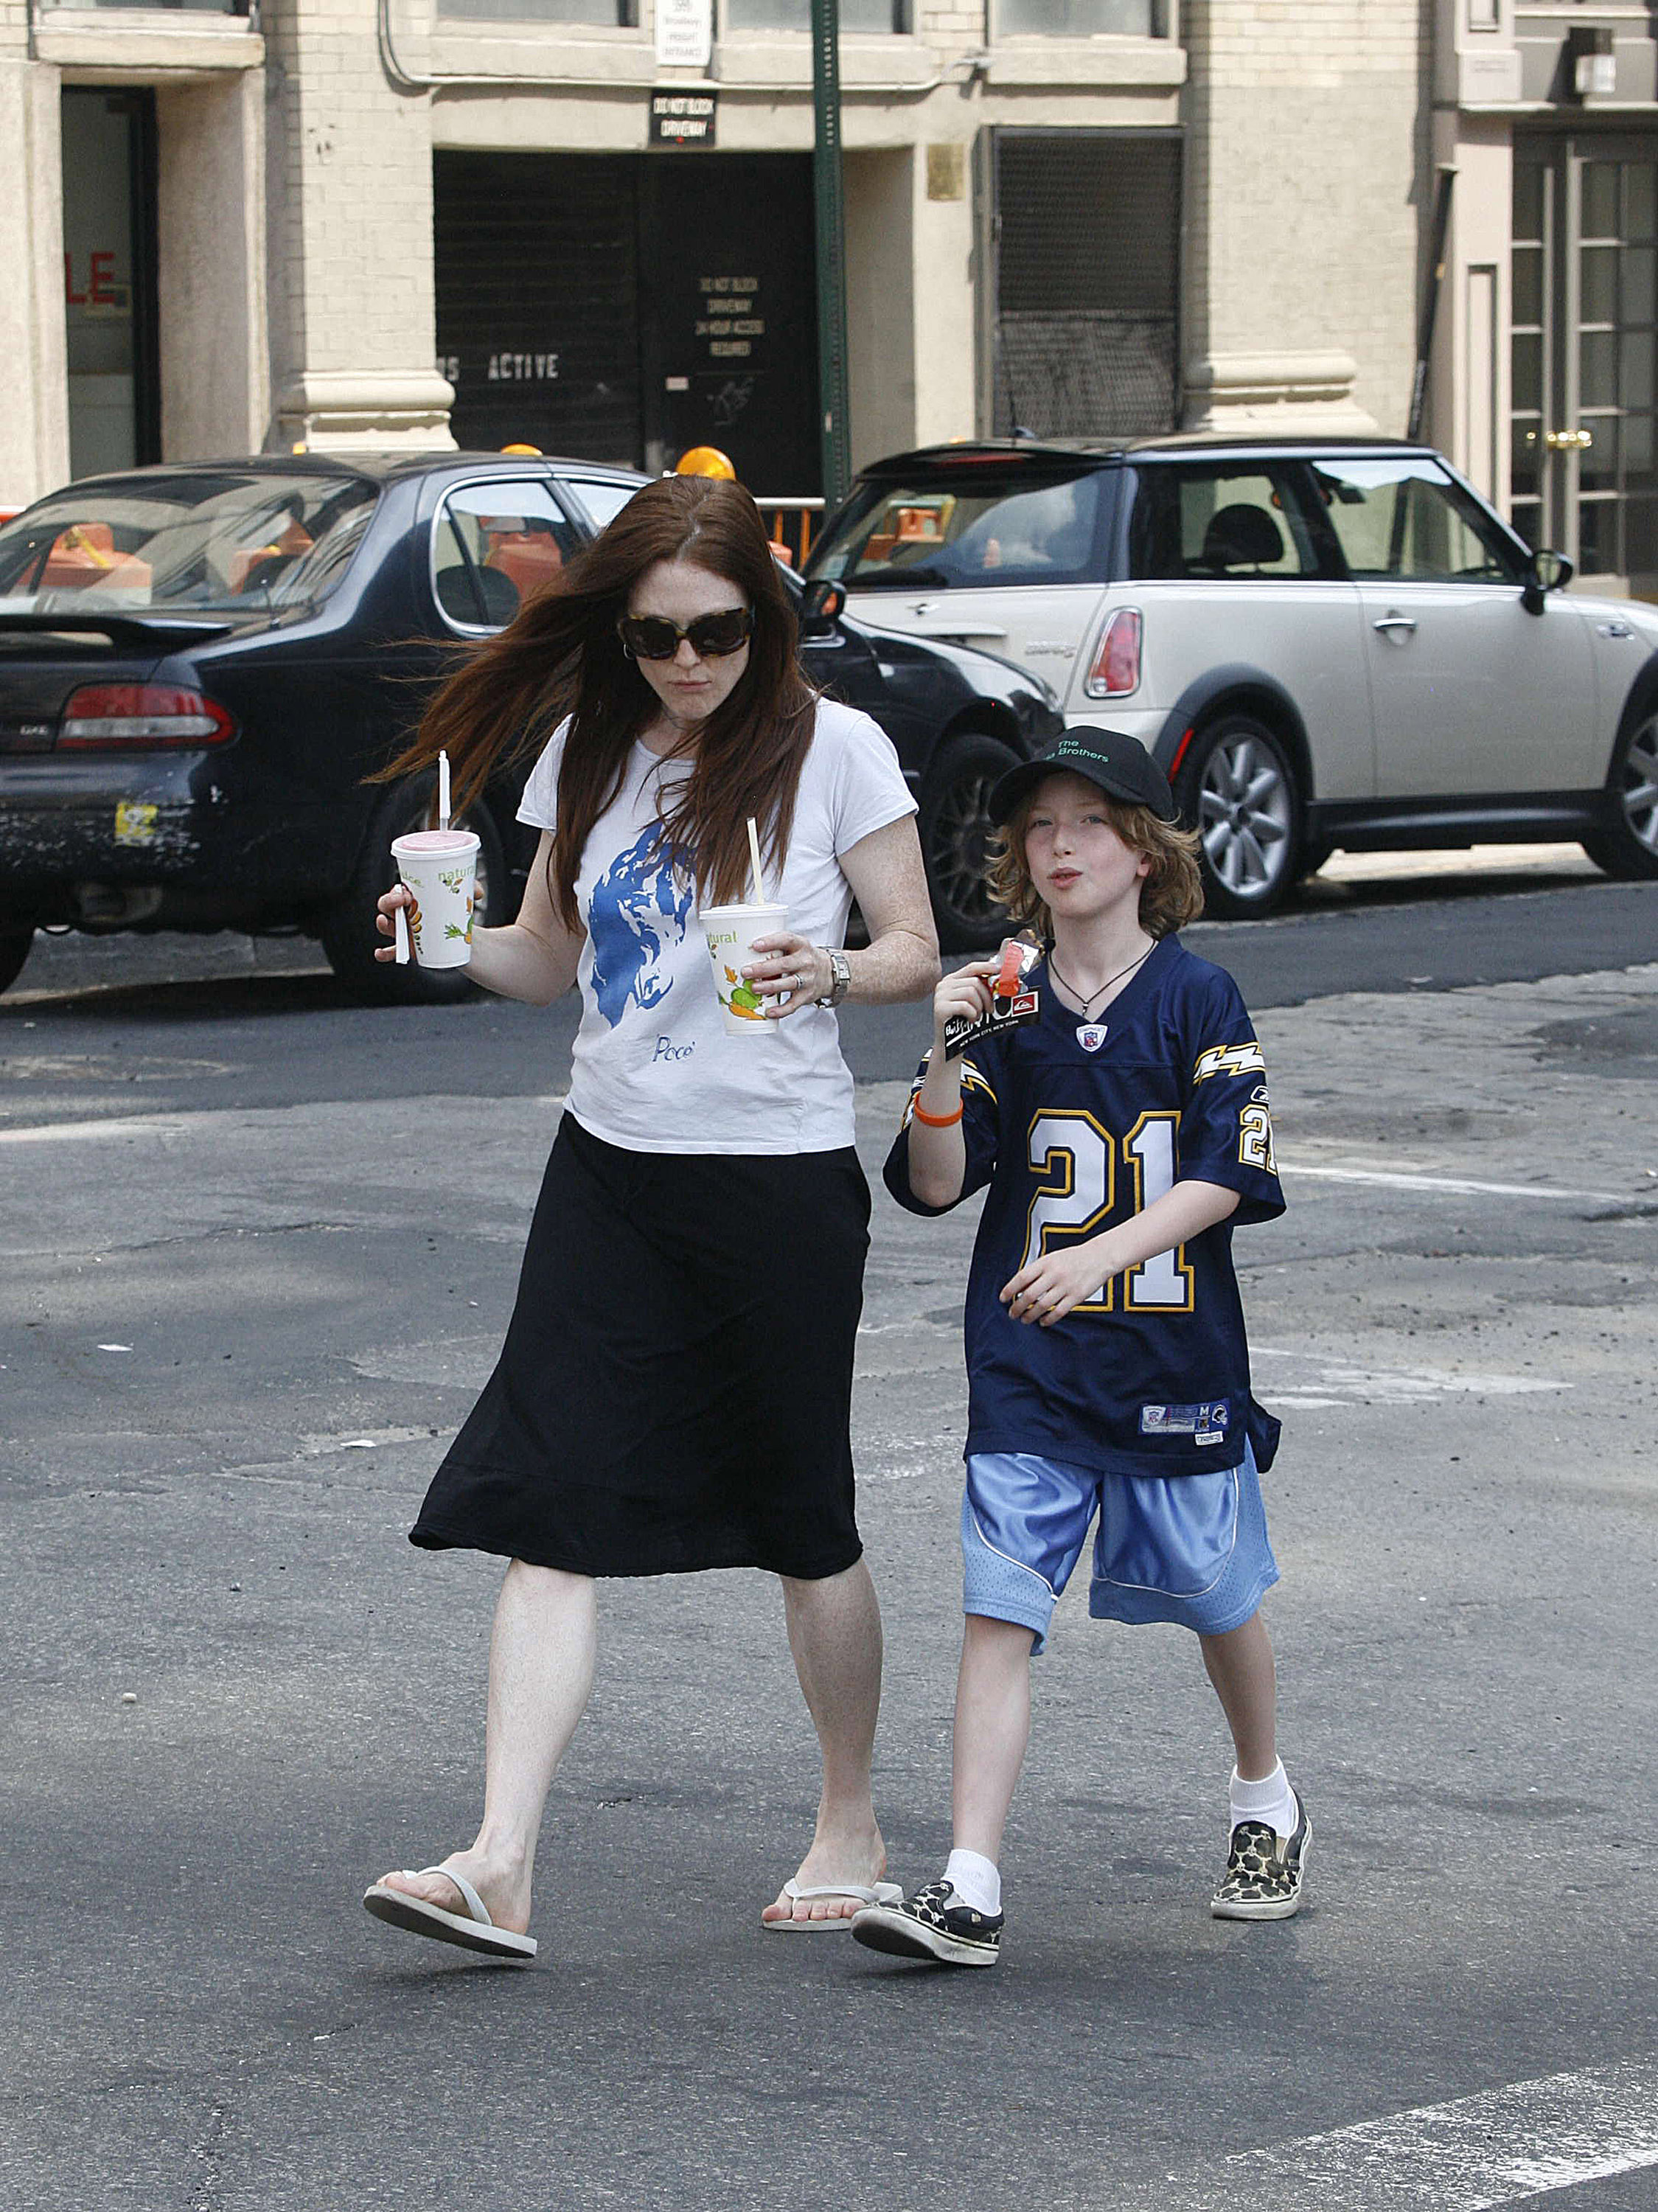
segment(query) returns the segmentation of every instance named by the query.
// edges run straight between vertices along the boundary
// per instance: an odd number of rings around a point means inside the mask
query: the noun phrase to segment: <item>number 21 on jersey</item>
[[[1030,1205],[1021,1269],[1053,1244],[1077,1242],[1103,1231],[1115,1206],[1118,1144],[1086,1110],[1055,1109],[1034,1116],[1029,1133],[1029,1164],[1043,1179]],[[1173,1111],[1144,1113],[1121,1143],[1123,1172],[1133,1178],[1133,1212],[1140,1212],[1172,1188],[1176,1175],[1175,1134],[1179,1116]],[[1124,1279],[1126,1312],[1184,1312],[1193,1310],[1193,1270],[1185,1262],[1183,1245],[1157,1255],[1127,1273]],[[1118,1285],[1114,1279],[1072,1310],[1078,1314],[1114,1310]]]

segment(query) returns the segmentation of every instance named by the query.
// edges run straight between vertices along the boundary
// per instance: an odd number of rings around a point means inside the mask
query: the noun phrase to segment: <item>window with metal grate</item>
[[[1001,434],[1023,428],[1044,437],[1104,437],[1156,434],[1174,427],[1177,413],[1181,141],[1177,134],[1116,131],[1004,131],[993,133],[993,187],[996,294],[993,331],[993,427]]]

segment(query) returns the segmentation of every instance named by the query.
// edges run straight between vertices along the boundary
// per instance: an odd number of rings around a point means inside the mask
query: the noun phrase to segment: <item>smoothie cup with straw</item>
[[[742,969],[752,960],[754,940],[780,933],[787,928],[788,909],[781,905],[752,902],[705,908],[696,917],[706,938],[723,1027],[727,1033],[761,1036],[774,1034],[779,1024],[766,1018],[764,1003],[753,985],[742,975]]]
[[[394,840],[392,849],[402,881],[411,895],[413,904],[406,909],[409,934],[416,963],[425,968],[445,969],[465,965],[471,959],[477,860],[482,842],[473,831],[443,829],[411,833]]]
[[[753,958],[755,940],[782,933],[787,929],[788,908],[768,901],[759,854],[756,824],[751,817],[747,824],[753,875],[753,901],[705,908],[697,916],[708,945],[714,988],[726,1033],[760,1036],[774,1034],[778,1025],[766,1018],[765,1002],[741,971]]]
[[[391,847],[403,883],[411,895],[412,905],[397,914],[396,943],[398,961],[406,960],[404,926],[418,965],[445,969],[469,963],[476,896],[476,869],[481,841],[475,832],[452,829],[449,763],[445,750],[438,757],[438,828],[401,836]]]

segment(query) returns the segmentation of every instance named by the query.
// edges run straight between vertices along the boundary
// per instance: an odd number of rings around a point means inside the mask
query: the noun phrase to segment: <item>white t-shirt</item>
[[[635,743],[616,799],[595,824],[583,852],[575,891],[586,933],[576,975],[583,1001],[568,1109],[600,1139],[637,1152],[780,1154],[840,1149],[854,1142],[853,1089],[833,1011],[809,1006],[752,1036],[727,1035],[722,1025],[692,881],[651,851],[661,807],[659,793],[690,771]],[[822,945],[841,946],[853,896],[838,858],[873,831],[916,810],[890,739],[867,714],[821,700],[800,782],[781,886],[768,883],[768,895],[787,905],[790,929]],[[568,724],[559,726],[529,775],[518,819],[548,831],[556,827],[558,773]]]

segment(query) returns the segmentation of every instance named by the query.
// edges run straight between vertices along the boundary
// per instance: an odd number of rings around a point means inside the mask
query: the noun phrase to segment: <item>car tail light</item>
[[[1142,618],[1139,610],[1124,607],[1114,610],[1106,623],[1084,689],[1089,697],[1103,697],[1133,693],[1139,684],[1142,632]]]
[[[59,748],[96,750],[134,748],[196,747],[222,744],[234,733],[234,719],[221,704],[192,690],[149,684],[118,684],[82,686],[68,699],[57,739]]]

